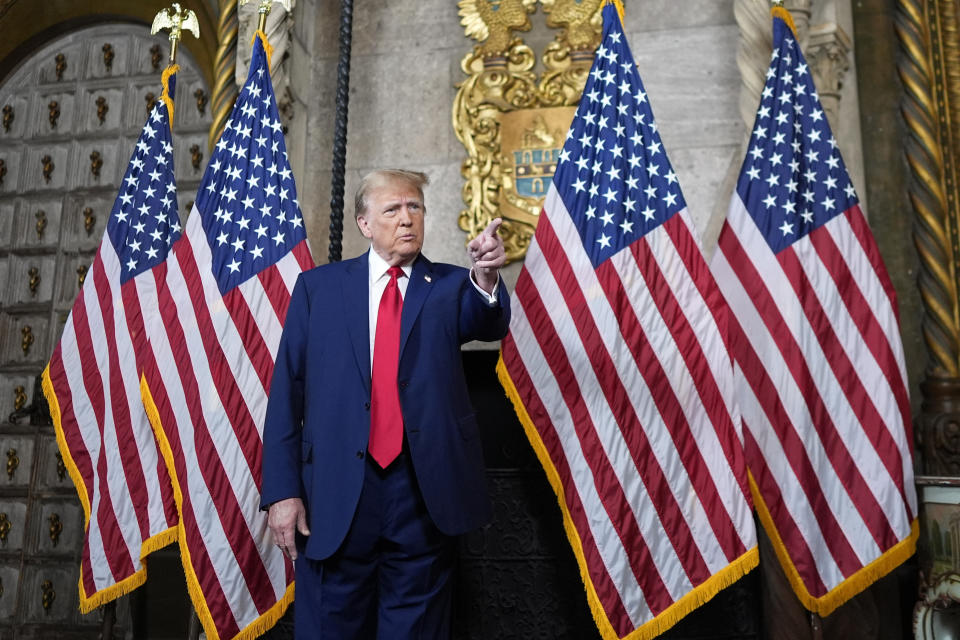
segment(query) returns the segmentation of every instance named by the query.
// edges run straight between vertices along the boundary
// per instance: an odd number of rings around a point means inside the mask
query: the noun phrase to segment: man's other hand
[[[296,560],[297,552],[295,541],[295,529],[305,536],[310,535],[306,520],[306,512],[301,498],[289,498],[273,503],[268,509],[268,525],[273,535],[275,544],[292,560]]]
[[[504,244],[497,231],[502,222],[501,218],[493,219],[483,232],[468,243],[467,248],[473,267],[474,276],[478,285],[488,293],[492,293],[495,286],[498,281],[498,271],[505,263],[505,255]]]

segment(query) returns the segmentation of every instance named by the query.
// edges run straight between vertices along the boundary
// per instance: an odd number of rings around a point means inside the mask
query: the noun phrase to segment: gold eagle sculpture
[[[551,27],[565,27],[565,38],[568,45],[574,50],[592,49],[596,47],[598,35],[602,30],[602,12],[603,0],[541,0],[544,10],[548,15],[547,24]]]
[[[188,9],[181,9],[180,3],[173,3],[172,9],[165,9],[160,11],[155,17],[151,29],[151,34],[156,34],[162,29],[170,29],[170,38],[179,40],[183,29],[189,30],[193,34],[195,38],[199,38],[199,24],[195,12]]]
[[[527,15],[535,10],[536,0],[458,0],[459,15],[466,34],[481,42],[478,47],[484,57],[503,55],[510,47],[512,40],[511,31],[529,31],[532,25]]]

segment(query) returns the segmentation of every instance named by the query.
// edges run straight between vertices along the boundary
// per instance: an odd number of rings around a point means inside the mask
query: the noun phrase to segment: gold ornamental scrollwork
[[[530,15],[536,11],[536,0],[459,0],[459,13],[466,35],[480,41],[460,62],[467,79],[458,84],[452,112],[452,125],[468,156],[460,168],[464,181],[462,195],[466,208],[459,213],[458,225],[472,239],[496,216],[504,219],[499,231],[504,240],[508,262],[522,259],[531,240],[542,204],[585,82],[602,29],[601,0],[539,0],[549,27],[561,30],[539,56],[543,68],[537,71],[537,53],[514,34],[531,30]]]

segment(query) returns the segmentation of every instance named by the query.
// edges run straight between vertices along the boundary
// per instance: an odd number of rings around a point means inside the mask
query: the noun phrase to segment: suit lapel
[[[414,325],[432,288],[432,280],[433,264],[421,254],[414,263],[407,289],[404,297],[401,318],[400,355],[402,356],[405,346]]]
[[[342,289],[343,311],[356,361],[366,388],[369,393],[371,386],[369,320],[369,257],[365,253],[349,262],[346,269],[347,277],[341,281]]]

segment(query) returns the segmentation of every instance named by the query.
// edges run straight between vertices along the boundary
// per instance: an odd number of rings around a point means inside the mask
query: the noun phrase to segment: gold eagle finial
[[[170,59],[171,64],[175,63],[176,57],[177,45],[181,38],[182,32],[185,29],[191,32],[195,38],[199,38],[199,24],[194,10],[182,9],[179,3],[173,3],[172,8],[161,10],[155,17],[151,29],[151,34],[156,34],[162,29],[170,29],[169,38],[171,42]]]
[[[162,10],[155,16],[151,30],[151,34],[155,34],[162,29],[170,29],[170,37],[179,39],[183,29],[189,30],[193,34],[195,38],[199,38],[199,24],[194,10],[182,9],[179,3],[173,3],[172,8]]]

